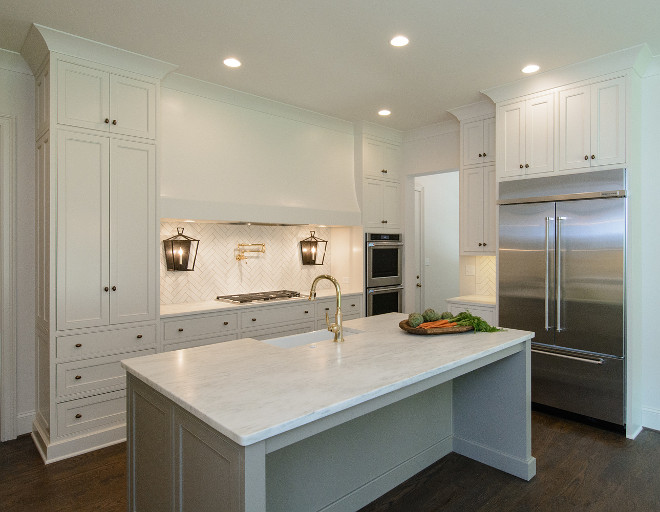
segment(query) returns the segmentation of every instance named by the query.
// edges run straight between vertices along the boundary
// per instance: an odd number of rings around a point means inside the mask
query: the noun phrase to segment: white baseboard
[[[536,460],[534,457],[524,460],[511,455],[494,450],[489,447],[481,445],[477,443],[454,436],[453,441],[453,451],[467,457],[505,472],[509,473],[522,479],[528,481],[536,475]]]
[[[642,408],[642,423],[643,427],[655,430],[660,431],[660,410],[651,408]]]
[[[32,430],[32,424],[35,418],[35,410],[26,412],[18,414],[16,420],[16,432],[15,432],[17,436],[24,434],[30,433]]]

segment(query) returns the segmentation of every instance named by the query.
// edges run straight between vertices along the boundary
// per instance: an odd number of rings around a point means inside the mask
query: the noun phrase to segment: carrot
[[[440,320],[427,322],[421,324],[417,327],[426,328],[442,327],[449,323],[449,321],[445,319]]]

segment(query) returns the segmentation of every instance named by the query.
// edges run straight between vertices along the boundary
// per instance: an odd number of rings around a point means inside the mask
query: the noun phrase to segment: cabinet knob
[[[255,322],[256,322],[257,319],[256,318],[252,318],[252,321]]]
[[[106,123],[104,124],[109,124],[110,122],[111,121],[107,118],[105,118],[104,122]]]
[[[223,322],[223,325],[227,326],[229,323],[230,322],[227,321]]]
[[[487,155],[484,151],[483,156],[484,157],[488,156]]]
[[[183,332],[184,329],[182,328],[178,328],[178,332]]]
[[[80,375],[76,375],[75,378],[76,380],[80,380],[82,377]]]
[[[138,334],[136,337],[137,339],[141,339],[143,336],[142,334]]]
[[[112,123],[113,125],[117,125],[117,120],[113,120]]]
[[[589,159],[588,155],[585,155],[584,159],[586,160],[590,160]]]
[[[595,155],[592,154],[591,157],[591,159],[595,159],[596,158]]]
[[[479,155],[479,157],[486,156],[481,154],[483,153],[479,153],[478,157]]]
[[[107,286],[105,286],[104,289],[105,292],[108,292],[109,291],[109,287]]]
[[[81,343],[77,343],[76,345],[75,343],[75,348],[81,348],[82,346],[82,344]]]
[[[416,286],[420,288],[423,286],[419,283],[417,283]]]
[[[307,310],[305,310],[304,313],[307,314],[310,312]]]
[[[356,304],[351,304],[351,307],[356,307]]]
[[[487,243],[484,242],[483,245],[484,247],[487,246]]]
[[[82,418],[82,415],[79,413],[78,412],[75,416],[76,419],[78,419]]]
[[[478,245],[480,248],[483,244],[482,243],[478,243]]]
[[[520,164],[520,169],[523,169],[523,164]]]
[[[382,220],[381,223],[386,224],[389,222],[386,220]]]
[[[385,174],[389,172],[385,169],[382,169],[381,172]]]
[[[117,287],[116,286],[112,286],[112,291],[116,291],[117,289]]]
[[[529,168],[529,164],[525,164],[525,168]]]

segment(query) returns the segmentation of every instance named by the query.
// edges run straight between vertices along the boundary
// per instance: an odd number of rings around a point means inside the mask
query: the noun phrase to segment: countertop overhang
[[[345,325],[364,332],[352,335],[342,344],[329,341],[288,349],[278,348],[250,338],[124,360],[122,364],[129,373],[146,383],[236,443],[245,446],[261,441],[357,405],[463,366],[470,366],[483,359],[503,357],[525,349],[525,343],[533,337],[533,332],[509,330],[492,333],[467,333],[433,336],[415,336],[401,330],[397,325],[407,315],[391,313],[347,321]]]

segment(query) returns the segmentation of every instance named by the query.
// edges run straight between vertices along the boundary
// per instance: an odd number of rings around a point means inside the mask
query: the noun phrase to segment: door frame
[[[415,231],[420,230],[415,234],[415,238],[414,242],[416,251],[419,250],[417,265],[420,278],[418,279],[421,286],[419,290],[420,298],[420,303],[419,312],[424,311],[425,298],[424,263],[425,248],[424,229],[425,225],[424,208],[424,187],[416,184],[414,186],[415,212]]]
[[[16,438],[16,338],[17,334],[16,287],[16,190],[15,117],[0,114],[0,182],[2,186],[0,196],[0,320],[0,442]]]

